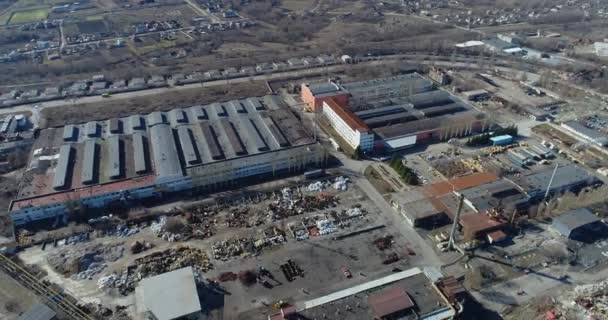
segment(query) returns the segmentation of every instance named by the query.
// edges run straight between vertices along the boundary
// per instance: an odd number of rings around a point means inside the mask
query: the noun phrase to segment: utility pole
[[[454,245],[454,239],[458,223],[460,218],[464,200],[464,194],[460,194],[458,207],[456,215],[451,229],[448,245],[448,250],[452,250]]]
[[[550,190],[552,184],[557,171],[559,166],[559,164],[556,164],[556,165],[553,172],[549,182],[547,186],[545,194],[543,198],[543,202],[546,202],[547,197],[548,198]]]

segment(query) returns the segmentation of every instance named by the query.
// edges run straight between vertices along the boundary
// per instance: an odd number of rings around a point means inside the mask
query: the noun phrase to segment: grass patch
[[[39,9],[34,9],[22,11],[17,11],[13,12],[8,23],[13,24],[19,24],[24,23],[35,22],[45,20],[48,16],[49,12],[49,8],[37,8]]]

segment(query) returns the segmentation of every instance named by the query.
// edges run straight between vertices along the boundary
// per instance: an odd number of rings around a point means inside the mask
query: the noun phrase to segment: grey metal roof
[[[91,137],[96,137],[98,134],[98,125],[96,121],[89,121],[91,122],[87,122],[85,126],[85,132],[86,136]]]
[[[367,98],[371,97],[392,95],[397,96],[406,96],[431,90],[433,87],[433,82],[422,77],[416,73],[410,73],[412,74],[407,74],[377,79],[354,82],[346,83],[341,85],[356,99]]]
[[[116,118],[113,118],[108,120],[108,126],[110,133],[117,134],[121,133],[122,131],[122,123],[120,119]]]
[[[228,116],[227,112],[225,108],[222,104],[218,103],[214,103],[212,104],[211,105],[211,109],[212,107],[214,113],[219,117]]]
[[[163,113],[159,111],[154,111],[147,116],[147,123],[149,127],[150,127],[154,126],[158,124],[163,124],[167,122]]]
[[[201,106],[196,106],[192,108],[194,115],[194,117],[199,120],[208,119],[207,113],[205,109]]]
[[[307,86],[313,95],[317,96],[342,91],[342,88],[336,84],[331,82],[323,82],[319,83],[312,83],[307,85]]]
[[[385,116],[399,113],[408,112],[407,108],[403,105],[389,105],[391,106],[376,108],[355,112],[355,113],[360,119],[365,120],[377,117],[381,117]]]
[[[210,123],[201,123],[200,125],[203,135],[203,137],[210,153],[211,158],[215,160],[222,159],[224,156],[221,148],[218,143],[216,134],[213,128]]]
[[[247,150],[246,150],[237,133],[234,127],[234,124],[227,120],[222,120],[221,123],[223,129],[233,150],[236,155],[242,155],[247,154]]]
[[[186,316],[201,311],[201,307],[195,281],[192,267],[187,267],[145,279],[140,282],[143,292],[143,302],[146,309],[152,312],[156,319],[161,320],[171,320]]]
[[[56,316],[56,312],[44,304],[38,303],[33,306],[26,312],[17,318],[17,320],[53,320]]]
[[[573,186],[585,184],[592,182],[597,179],[592,176],[585,170],[575,165],[566,165],[559,167],[551,186],[551,190],[562,190]],[[544,193],[549,182],[554,168],[546,168],[544,170],[526,175],[513,180],[525,190],[532,193],[537,192]]]
[[[421,109],[433,107],[452,103],[453,101],[449,93],[445,91],[441,90],[436,90],[417,94],[407,97],[407,101],[408,101],[413,105],[415,109]]]
[[[399,113],[391,114],[383,116],[371,118],[363,121],[365,124],[372,128],[381,127],[416,120],[417,118],[411,114],[407,112],[403,112]]]
[[[131,115],[129,118],[129,123],[132,130],[142,130],[143,128],[143,124],[142,117],[139,115]]]
[[[246,100],[253,108],[254,109],[258,111],[263,110],[264,110],[264,107],[257,98],[247,98]]]
[[[270,135],[270,136],[279,147],[285,147],[289,146],[289,143],[271,117],[263,117],[263,123],[269,131]]]
[[[173,124],[174,122],[175,124],[180,123],[187,123],[188,121],[188,119],[183,109],[179,108],[175,109],[171,109],[173,110],[169,111],[169,115]]]
[[[122,156],[121,143],[120,136],[114,135],[107,139],[109,153],[107,157],[108,165],[108,176],[112,179],[120,178],[122,175],[122,169],[123,165],[121,162]]]
[[[598,131],[591,129],[576,121],[569,121],[564,123],[564,124],[580,134],[590,138],[594,142],[599,144],[604,145],[608,143],[608,135],[602,133]]]
[[[182,176],[183,174],[172,130],[168,124],[164,124],[157,124],[150,127],[150,140],[154,158],[154,162],[156,174],[159,177]]]
[[[451,114],[467,110],[465,107],[458,103],[453,103],[445,105],[432,107],[424,109],[420,112],[426,117],[434,117],[443,115],[447,114]]]
[[[72,141],[74,138],[75,140],[76,132],[76,128],[74,125],[70,124],[65,126],[63,132],[63,140],[66,141]]]
[[[247,111],[244,106],[240,101],[236,100],[232,100],[232,101],[227,102],[227,105],[231,107],[229,108],[233,108],[235,114],[243,114],[247,113]]]
[[[251,143],[252,143],[255,150],[259,151],[263,151],[268,149],[267,144],[261,136],[257,128],[249,118],[243,117],[239,123],[239,127],[241,128],[241,132],[243,132],[243,136]]]
[[[59,153],[59,159],[57,165],[55,169],[55,173],[53,179],[53,189],[62,189],[67,187],[68,181],[68,174],[70,174],[72,169],[72,164],[71,160],[73,148],[69,145],[61,145]]]
[[[135,172],[139,175],[148,171],[148,158],[146,138],[142,132],[135,132],[132,136],[133,145],[134,161]]]
[[[591,211],[585,208],[580,208],[578,209],[572,210],[565,213],[560,216],[554,218],[552,223],[553,227],[563,235],[568,237],[574,230],[580,227],[601,221]]]
[[[97,152],[97,144],[95,140],[87,140],[85,143],[82,166],[81,167],[81,182],[84,184],[93,184],[96,180],[96,173],[97,175],[96,165],[98,157]]]
[[[195,164],[200,162],[200,157],[196,146],[193,140],[191,131],[188,127],[184,126],[177,127],[177,130],[179,139],[184,159],[186,163],[190,165]]]

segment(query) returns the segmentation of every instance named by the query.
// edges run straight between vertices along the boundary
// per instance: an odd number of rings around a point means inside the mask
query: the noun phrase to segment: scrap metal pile
[[[350,181],[349,177],[339,176],[332,180],[331,179],[327,180],[317,181],[308,185],[305,189],[310,192],[318,192],[323,191],[331,187],[338,191],[346,191],[348,188],[348,184]]]
[[[245,257],[259,254],[264,248],[281,245],[286,241],[285,235],[283,231],[275,227],[270,227],[262,231],[262,236],[256,239],[255,237],[243,237],[224,240],[214,242],[212,246],[212,252],[214,259],[225,261],[229,260],[230,258],[243,256]]]
[[[52,268],[59,273],[79,280],[90,279],[95,275],[104,270],[107,262],[113,262],[123,257],[124,251],[124,247],[122,243],[118,244],[108,245],[95,244],[97,245],[89,245],[80,248],[76,247],[71,247],[55,254],[52,254],[47,257],[47,261]]]
[[[556,303],[550,309],[546,311],[545,318],[554,320],[569,319],[604,319],[608,318],[608,279],[601,282],[577,286],[572,290],[568,291],[565,296],[552,300]]]
[[[180,217],[171,217],[171,219],[181,224],[180,228],[174,228],[180,230],[175,230],[169,226],[168,221],[171,221],[165,216],[161,216],[157,222],[153,222],[150,227],[154,234],[163,239],[170,242],[181,241],[185,241],[193,238],[198,239],[203,239],[211,237],[215,231],[215,226],[217,222],[215,219],[211,219],[201,218],[200,215],[190,214],[186,214],[187,224],[183,224]]]
[[[273,202],[269,204],[268,209],[270,215],[273,221],[275,221],[289,217],[299,215],[308,212],[319,210],[323,210],[337,205],[338,199],[336,196],[324,193],[321,193],[315,196],[310,195],[306,195],[298,188],[283,188],[280,193],[275,193]]]
[[[260,226],[266,222],[266,216],[263,212],[259,211],[253,213],[249,206],[240,206],[236,208],[231,208],[229,213],[226,219],[226,226],[233,228],[251,228],[255,226]]]
[[[133,291],[140,280],[149,277],[190,266],[198,273],[203,273],[211,270],[213,266],[209,259],[208,255],[202,250],[185,246],[181,247],[167,249],[163,251],[158,251],[135,260],[134,263],[121,273],[113,273],[99,278],[98,285],[101,288],[116,288],[121,294],[126,295]]]

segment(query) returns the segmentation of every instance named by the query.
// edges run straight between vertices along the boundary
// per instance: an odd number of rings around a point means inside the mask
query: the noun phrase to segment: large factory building
[[[302,99],[308,108],[320,113],[325,121],[353,148],[380,153],[391,152],[436,141],[445,141],[455,137],[461,137],[490,130],[492,125],[485,115],[457,97],[445,91],[436,89],[431,81],[416,73],[411,73],[385,78],[340,84],[332,82],[302,85]]]
[[[19,225],[42,219],[62,216],[70,210],[104,207],[115,204],[127,204],[145,199],[160,198],[165,194],[189,190],[211,191],[224,186],[249,180],[255,182],[262,178],[302,171],[323,166],[325,162],[325,154],[321,146],[309,137],[300,123],[277,96],[264,96],[171,110],[167,112],[156,111],[146,115],[136,115],[43,130],[35,144],[30,165],[17,199],[12,202],[10,210],[14,224]]]

